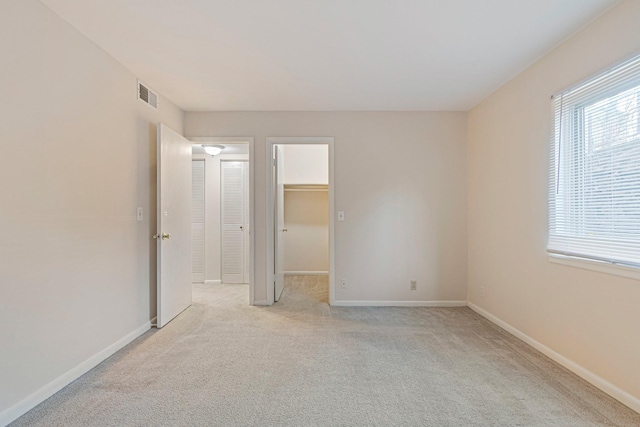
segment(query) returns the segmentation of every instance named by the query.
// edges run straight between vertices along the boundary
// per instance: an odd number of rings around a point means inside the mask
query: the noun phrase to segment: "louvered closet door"
[[[247,210],[245,206],[245,190],[246,180],[245,176],[246,162],[238,161],[221,161],[222,213],[222,283],[245,283],[245,255],[248,251],[248,239],[245,239],[245,231]]]
[[[192,281],[197,284],[205,281],[205,227],[204,223],[205,217],[205,160],[193,160],[192,163]]]

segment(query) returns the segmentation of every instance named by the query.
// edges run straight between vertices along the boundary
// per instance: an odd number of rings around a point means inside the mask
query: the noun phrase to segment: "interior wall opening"
[[[329,304],[332,298],[331,252],[332,235],[331,212],[333,208],[330,174],[330,143],[313,138],[290,138],[285,141],[273,138],[267,148],[272,153],[271,184],[270,199],[272,219],[272,262],[271,266],[273,281],[273,302],[287,300],[288,297],[295,298],[301,293],[319,302]]]
[[[193,285],[211,288],[220,285],[236,285],[249,287],[249,304],[253,301],[252,290],[249,286],[253,279],[252,213],[253,175],[251,164],[252,138],[191,138],[193,145],[192,153],[193,174],[192,197],[192,279]],[[205,151],[210,146],[217,146],[219,153],[211,154]]]

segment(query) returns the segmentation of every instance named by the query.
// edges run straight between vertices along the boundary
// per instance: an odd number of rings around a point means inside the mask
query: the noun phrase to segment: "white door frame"
[[[333,305],[335,301],[335,226],[334,164],[334,137],[266,137],[266,180],[267,186],[266,199],[267,232],[266,247],[267,263],[266,267],[267,289],[267,301],[268,305],[274,304],[274,282],[275,278],[274,263],[275,256],[274,252],[275,238],[273,225],[274,221],[273,179],[272,173],[273,159],[273,146],[291,144],[300,145],[305,144],[328,145],[329,181],[328,189],[329,205],[329,304]]]
[[[226,143],[246,143],[249,147],[249,185],[250,239],[250,269],[249,273],[250,277],[249,290],[249,304],[254,306],[255,296],[255,216],[254,169],[254,137],[187,137],[192,143],[208,143],[221,144]]]

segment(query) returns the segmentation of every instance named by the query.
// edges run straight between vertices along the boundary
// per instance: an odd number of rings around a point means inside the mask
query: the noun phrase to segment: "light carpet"
[[[194,304],[163,329],[149,332],[15,422],[14,426],[440,426],[640,426],[640,416],[514,337],[505,332],[467,308],[328,307],[327,284],[323,276],[288,277],[282,300],[272,307],[249,307],[247,285],[194,286]]]

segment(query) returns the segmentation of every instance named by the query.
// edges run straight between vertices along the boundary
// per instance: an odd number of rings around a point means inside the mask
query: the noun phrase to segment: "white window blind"
[[[549,222],[548,252],[640,267],[640,56],[637,56],[552,97],[552,140],[550,146]]]

